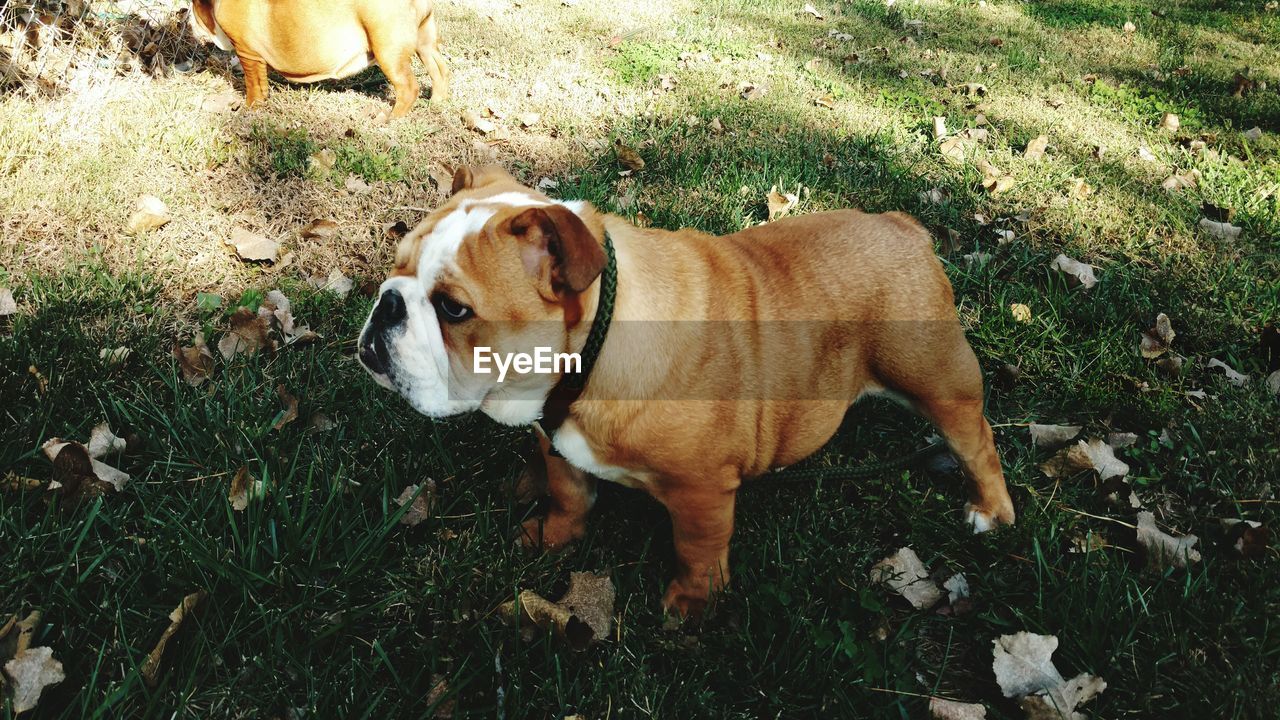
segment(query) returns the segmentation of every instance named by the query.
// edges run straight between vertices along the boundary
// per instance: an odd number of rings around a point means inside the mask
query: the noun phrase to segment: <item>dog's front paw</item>
[[[519,544],[525,549],[534,550],[538,549],[555,552],[566,548],[585,534],[585,525],[580,521],[576,522],[561,515],[549,514],[548,516],[531,518],[522,524],[518,539]]]
[[[1012,525],[1015,521],[1015,514],[1012,507],[1004,508],[997,510],[989,510],[978,507],[971,503],[966,503],[964,510],[965,523],[977,534],[989,531],[1000,525]]]

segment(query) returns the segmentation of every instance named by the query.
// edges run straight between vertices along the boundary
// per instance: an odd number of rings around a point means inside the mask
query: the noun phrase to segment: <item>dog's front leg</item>
[[[728,560],[730,539],[733,531],[736,490],[740,482],[736,473],[727,473],[724,481],[683,481],[663,484],[653,495],[667,507],[672,519],[677,571],[663,598],[663,609],[686,617],[699,616],[704,612],[712,594],[726,586],[729,580]]]
[[[546,517],[528,519],[523,523],[520,541],[526,547],[554,550],[561,549],[584,535],[586,520],[596,498],[595,478],[569,464],[563,457],[552,455],[550,441],[540,431],[537,435],[542,461],[545,467],[547,495],[550,499],[550,506]]]

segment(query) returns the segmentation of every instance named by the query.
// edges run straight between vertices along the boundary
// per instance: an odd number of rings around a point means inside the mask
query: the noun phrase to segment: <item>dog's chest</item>
[[[574,421],[568,419],[555,434],[552,442],[556,450],[573,466],[594,476],[632,488],[645,488],[649,482],[645,473],[626,468],[606,464],[599,459]]]

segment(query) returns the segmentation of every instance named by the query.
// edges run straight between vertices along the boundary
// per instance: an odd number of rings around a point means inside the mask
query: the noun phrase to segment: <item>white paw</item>
[[[972,527],[974,533],[978,534],[986,532],[994,528],[996,524],[994,518],[990,515],[972,506],[972,504],[966,504],[965,509],[965,520],[966,524]]]

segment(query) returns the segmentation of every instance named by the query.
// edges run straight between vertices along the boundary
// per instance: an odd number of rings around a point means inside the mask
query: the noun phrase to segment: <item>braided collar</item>
[[[563,423],[573,402],[580,396],[598,359],[611,323],[616,296],[617,282],[617,267],[615,250],[607,229],[604,236],[604,248],[607,259],[601,274],[599,295],[596,312],[586,341],[580,354],[582,366],[578,372],[564,374],[548,395],[538,425],[549,438]]]

